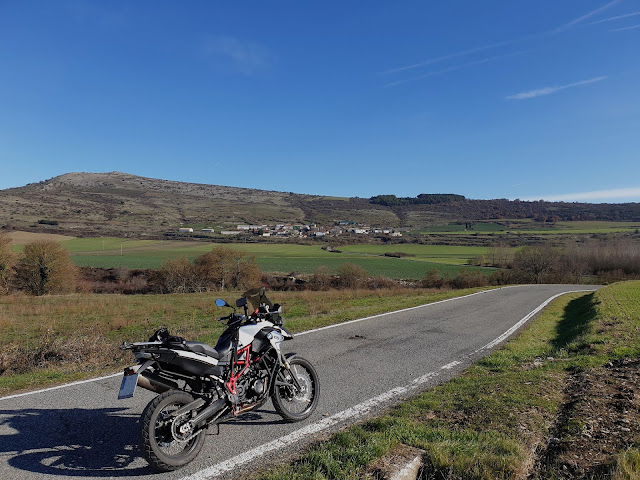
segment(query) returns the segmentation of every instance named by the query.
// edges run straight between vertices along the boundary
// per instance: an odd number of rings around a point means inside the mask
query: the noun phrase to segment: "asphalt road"
[[[274,413],[270,401],[257,411],[222,424],[219,435],[208,434],[205,446],[197,459],[180,471],[167,474],[155,474],[139,455],[137,445],[137,419],[154,394],[139,388],[133,398],[119,401],[117,395],[121,377],[112,377],[19,396],[0,398],[0,478],[11,479],[96,478],[143,477],[153,479],[241,478],[243,469],[271,462],[302,447],[316,437],[376,412],[389,405],[449,378],[489,351],[515,325],[535,315],[539,307],[552,297],[560,293],[585,289],[574,285],[541,285],[504,288],[297,335],[293,342],[286,342],[286,350],[297,352],[312,362],[320,375],[321,397],[317,411],[303,423],[286,424]]]

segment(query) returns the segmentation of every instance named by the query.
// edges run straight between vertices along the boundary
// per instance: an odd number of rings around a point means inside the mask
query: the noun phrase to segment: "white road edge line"
[[[297,333],[293,336],[298,336],[347,325],[388,315],[399,313],[451,301],[465,298],[489,292],[501,290],[507,288],[513,288],[521,285],[509,286],[494,289],[485,290],[462,296],[443,300],[408,308],[367,317],[318,328]],[[50,391],[82,384],[99,381],[122,375],[122,371],[116,373],[101,377],[78,381],[28,392],[0,397],[0,401],[12,399],[30,395],[33,395]]]
[[[378,406],[395,398],[406,394],[420,387],[440,374],[439,372],[432,372],[415,379],[411,384],[401,387],[397,387],[386,392],[317,422],[299,429],[287,435],[240,454],[225,461],[199,471],[179,480],[204,480],[232,470],[238,466],[249,462],[269,452],[297,443],[305,437],[317,433],[348,419],[361,416]]]
[[[5,400],[12,399],[35,394],[42,393],[64,388],[78,385],[87,383],[100,381],[122,375],[121,370],[120,372],[100,377],[68,383],[56,386],[33,391],[16,394],[3,397],[0,397],[0,401]]]
[[[308,436],[322,431],[343,421],[356,417],[362,416],[377,406],[417,389],[431,380],[439,376],[441,372],[435,371],[426,374],[414,380],[408,385],[395,388],[317,422],[301,428],[289,434],[242,453],[225,461],[206,468],[179,480],[206,480],[220,475],[277,449],[286,447],[296,443]],[[466,357],[468,357],[497,345],[509,337],[521,326],[538,313],[553,300],[565,294],[571,293],[595,291],[591,289],[587,290],[573,290],[560,293],[549,298],[535,309],[524,317],[504,333],[491,342]],[[452,369],[463,362],[457,360],[440,367],[441,371]],[[485,292],[478,292],[467,296],[469,296]],[[324,327],[316,330],[321,330],[328,327]]]

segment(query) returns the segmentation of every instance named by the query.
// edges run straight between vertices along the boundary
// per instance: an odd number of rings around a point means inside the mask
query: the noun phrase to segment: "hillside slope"
[[[640,204],[592,204],[512,201],[504,200],[461,200],[431,205],[381,205],[362,198],[339,198],[213,185],[179,182],[142,177],[119,172],[104,173],[68,173],[42,182],[0,191],[0,227],[22,229],[50,228],[37,224],[42,220],[57,222],[55,232],[79,235],[159,235],[177,230],[179,226],[234,228],[236,224],[311,223],[330,225],[339,220],[347,220],[376,227],[396,227],[417,228],[454,221],[469,221],[502,218],[525,218],[575,220],[623,220],[640,221]]]
[[[306,222],[331,223],[346,216],[352,221],[384,224],[394,226],[400,224],[397,216],[386,207],[369,204],[367,199],[340,199],[271,191],[170,181],[142,177],[119,172],[105,173],[69,173],[42,182],[0,191],[0,225],[26,229],[41,220],[54,220],[59,222],[57,229],[67,232],[90,233],[120,233],[124,232],[158,234],[174,230],[181,225],[198,225],[228,228],[240,223],[275,223]]]

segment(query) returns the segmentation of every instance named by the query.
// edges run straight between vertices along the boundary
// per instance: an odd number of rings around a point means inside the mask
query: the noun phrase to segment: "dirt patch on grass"
[[[635,444],[635,440],[640,437],[640,358],[613,362],[603,368],[583,370],[572,374],[569,378],[566,391],[566,400],[560,413],[555,431],[539,455],[538,460],[530,479],[555,478],[564,479],[608,477],[615,467],[619,454]]]
[[[51,241],[60,241],[71,240],[75,238],[75,237],[57,234],[41,233],[36,233],[21,231],[15,231],[8,234],[11,238],[14,245],[23,245],[30,242],[46,240]]]

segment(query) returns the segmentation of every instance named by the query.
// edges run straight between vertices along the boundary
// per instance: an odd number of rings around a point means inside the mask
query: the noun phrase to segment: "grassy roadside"
[[[145,341],[157,327],[166,326],[172,333],[188,338],[214,344],[222,331],[222,326],[213,319],[227,312],[215,306],[214,300],[219,295],[231,302],[239,296],[239,292],[213,293],[199,294],[157,295],[75,295],[38,297],[16,296],[0,297],[0,396],[28,389],[39,388],[113,372],[132,361],[131,355],[116,348],[124,341]],[[348,290],[321,292],[273,292],[268,295],[273,301],[283,304],[287,329],[296,332],[459,296],[483,290],[483,288],[450,291],[439,291],[419,289]]]
[[[612,478],[616,480],[640,478],[640,361],[640,281],[612,285],[592,294],[571,294],[563,296],[551,305],[515,339],[466,370],[463,375],[403,403],[383,416],[352,427],[313,447],[300,459],[289,465],[282,465],[260,475],[260,480],[378,478],[374,463],[401,443],[425,450],[422,478],[473,479],[517,479]]]

